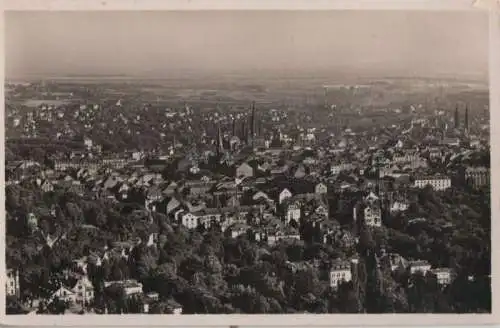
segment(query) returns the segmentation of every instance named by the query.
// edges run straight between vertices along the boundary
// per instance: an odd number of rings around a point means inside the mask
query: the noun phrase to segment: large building
[[[351,265],[352,264],[347,261],[338,261],[334,263],[333,263],[331,268],[330,271],[330,286],[335,289],[338,288],[341,283],[348,282],[352,280],[352,276]]]
[[[378,227],[382,227],[382,212],[380,199],[375,194],[371,192],[368,196],[365,197],[363,203],[358,206],[355,206],[353,210],[353,220],[356,221],[359,219],[363,220],[366,226]]]
[[[20,291],[19,279],[19,275],[18,271],[14,270],[7,270],[6,288],[6,292],[8,296],[18,296]]]
[[[465,170],[465,177],[466,183],[473,187],[474,188],[476,188],[490,184],[490,169],[485,167],[470,167]]]
[[[419,177],[415,179],[414,186],[418,188],[424,188],[429,185],[435,190],[445,190],[451,187],[451,179],[448,177]]]

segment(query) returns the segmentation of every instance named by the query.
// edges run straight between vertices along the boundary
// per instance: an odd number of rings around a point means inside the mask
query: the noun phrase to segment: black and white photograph
[[[491,252],[489,27],[487,11],[363,10],[285,10],[109,11],[8,11],[4,13],[4,75],[5,315],[114,315],[159,314],[167,316],[257,314],[327,314],[444,313],[492,314]]]

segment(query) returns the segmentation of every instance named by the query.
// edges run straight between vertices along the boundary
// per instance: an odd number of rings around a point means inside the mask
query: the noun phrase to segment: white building
[[[51,297],[52,300],[56,298],[57,298],[62,301],[64,301],[70,303],[75,303],[76,301],[76,295],[74,292],[67,288],[63,286],[61,286],[58,290],[53,293]]]
[[[143,292],[143,285],[137,281],[135,280],[124,280],[120,281],[108,281],[104,283],[105,288],[109,287],[113,285],[117,285],[123,288],[126,296],[130,296],[140,294],[144,293]]]
[[[373,205],[374,206],[370,205],[364,208],[364,220],[366,225],[369,226],[376,227],[380,227],[382,226],[381,213],[381,209],[379,206]]]
[[[182,216],[182,225],[186,227],[188,229],[193,229],[197,228],[198,224],[198,217],[194,216],[192,213],[187,213]]]
[[[14,270],[7,270],[6,289],[6,294],[9,296],[14,296],[19,295],[20,290],[19,279],[19,275],[18,271]]]
[[[349,262],[345,261],[338,261],[332,265],[332,267],[330,271],[330,286],[333,288],[338,288],[339,285],[344,282],[348,282],[352,280],[351,264]]]
[[[422,273],[424,275],[431,269],[431,265],[426,261],[410,261],[409,264],[410,273],[413,274],[417,273],[418,272]]]
[[[315,193],[318,194],[326,194],[328,190],[327,186],[323,183],[318,183],[315,187]]]
[[[292,197],[292,193],[287,189],[283,189],[279,195],[279,204],[282,204],[284,201],[285,200]]]
[[[447,177],[420,177],[415,179],[414,186],[418,188],[423,188],[429,185],[435,190],[445,190],[451,187],[451,179]]]
[[[390,209],[390,212],[393,213],[402,212],[406,211],[409,207],[409,204],[405,202],[395,201],[392,205]]]
[[[92,284],[88,278],[86,277],[82,277],[84,278],[79,279],[75,285],[72,290],[75,294],[75,299],[76,303],[84,305],[84,304],[88,304],[92,302],[94,298],[94,289]]]
[[[292,220],[296,220],[294,221],[299,222],[301,215],[301,210],[299,205],[295,203],[289,204],[286,212],[286,224],[290,224],[291,219]]]
[[[439,285],[449,285],[451,282],[452,278],[451,269],[447,268],[438,268],[431,270],[431,272],[436,275],[437,279]]]

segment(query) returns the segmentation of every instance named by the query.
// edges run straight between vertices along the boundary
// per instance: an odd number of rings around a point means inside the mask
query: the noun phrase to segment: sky
[[[377,72],[388,75],[411,75],[426,76],[445,75],[454,76],[471,75],[486,76],[488,69],[488,23],[486,13],[458,11],[451,12],[425,11],[269,11],[126,12],[5,12],[5,66],[7,79],[33,75],[139,75],[161,77],[171,71],[196,70],[213,72],[236,71],[315,71],[336,70],[356,73]]]

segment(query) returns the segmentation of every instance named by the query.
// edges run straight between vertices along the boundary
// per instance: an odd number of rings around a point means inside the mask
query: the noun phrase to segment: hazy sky
[[[152,74],[160,76],[173,69],[233,70],[280,69],[326,70],[379,71],[389,74],[411,74],[424,75],[447,74],[486,74],[488,69],[488,29],[487,14],[476,12],[353,11],[304,12],[271,11],[237,12],[232,11],[198,12],[6,12],[6,77],[16,77],[34,74]]]

